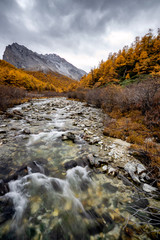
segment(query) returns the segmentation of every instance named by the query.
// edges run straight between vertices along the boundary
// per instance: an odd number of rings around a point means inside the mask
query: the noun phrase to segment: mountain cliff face
[[[42,71],[46,73],[50,71],[58,72],[59,73],[76,80],[79,80],[86,72],[82,70],[77,68],[68,62],[66,60],[55,54],[44,54],[46,55],[39,54],[30,50],[24,46],[16,43],[11,44],[13,45],[8,45],[5,50],[4,52],[3,59],[18,68],[22,68],[26,70],[35,71]]]

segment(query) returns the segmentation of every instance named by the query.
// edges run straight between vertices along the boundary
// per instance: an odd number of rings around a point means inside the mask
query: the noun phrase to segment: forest
[[[1,59],[0,64],[0,95],[1,99],[0,106],[0,110],[3,111],[15,104],[25,101],[33,97],[53,96],[59,93],[72,99],[76,99],[82,101],[86,101],[87,103],[103,109],[106,114],[106,118],[104,121],[104,135],[125,140],[132,144],[132,149],[139,158],[145,159],[146,163],[150,163],[160,166],[160,148],[159,146],[160,140],[160,55],[160,28],[155,37],[151,30],[141,38],[137,36],[134,42],[130,47],[126,46],[121,50],[116,53],[109,54],[107,61],[102,61],[97,68],[92,69],[88,75],[83,76],[79,82],[76,81],[57,73],[49,72],[49,73],[25,71],[17,68]]]
[[[79,87],[76,91],[68,93],[68,97],[81,100],[100,108],[107,113],[104,122],[104,135],[124,140],[132,144],[131,148],[137,158],[144,162],[144,164],[160,165],[160,103],[160,29],[158,29],[158,34],[154,37],[151,30],[144,36],[142,38],[136,37],[135,41],[130,47],[126,46],[117,53],[110,54],[106,62],[101,62],[97,68],[92,69],[88,75],[83,76],[80,82]]]
[[[59,93],[74,90],[77,86],[77,81],[69,78],[58,73],[50,72],[51,73],[35,72],[25,71],[21,69],[18,69],[9,63],[3,60],[0,60],[0,100],[1,98],[0,105],[0,110],[3,111],[15,104],[18,104],[24,101],[28,101],[29,99],[34,97],[51,96],[58,95]]]
[[[154,36],[151,29],[146,35],[141,38],[137,36],[135,40],[130,47],[126,46],[121,50],[118,51],[118,53],[110,53],[106,62],[102,61],[97,68],[92,69],[89,74],[84,76],[80,81],[80,85],[84,87],[96,87],[105,86],[112,83],[121,85],[125,85],[129,83],[136,82],[146,77],[144,76],[149,74],[156,75],[160,75],[160,28],[156,36]]]

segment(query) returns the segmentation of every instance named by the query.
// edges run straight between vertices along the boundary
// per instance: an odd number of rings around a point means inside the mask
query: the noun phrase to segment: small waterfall
[[[17,180],[9,182],[9,192],[2,197],[7,200],[8,199],[12,200],[15,212],[12,227],[18,229],[23,223],[23,219],[29,210],[34,208],[31,206],[37,204],[31,200],[36,199],[37,195],[39,197],[40,201],[39,205],[43,205],[45,209],[49,209],[46,211],[53,211],[53,215],[57,216],[61,212],[67,211],[71,211],[74,217],[79,212],[86,214],[82,204],[79,199],[75,196],[76,192],[80,190],[83,184],[90,183],[92,182],[89,176],[86,168],[79,167],[75,167],[75,168],[68,170],[66,175],[66,179],[62,179],[50,177],[48,177],[42,173],[32,173],[32,169],[29,169],[29,174]],[[39,167],[43,167],[36,163],[35,163]],[[35,208],[33,213],[36,214]],[[33,215],[30,212],[29,215]],[[39,206],[36,208],[39,209]]]

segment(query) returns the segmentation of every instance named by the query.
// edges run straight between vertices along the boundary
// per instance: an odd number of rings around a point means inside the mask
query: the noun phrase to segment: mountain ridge
[[[19,45],[18,43],[13,43],[10,45],[6,46],[3,56],[3,60],[7,61],[13,65],[18,68],[23,68],[24,70],[35,71],[41,71],[45,73],[52,71],[57,72],[71,78],[76,80],[80,80],[82,76],[86,74],[86,72],[80,69],[79,69],[72,64],[68,62],[63,58],[62,58],[58,55],[53,53],[51,54],[39,54],[36,52],[34,52],[23,45]]]

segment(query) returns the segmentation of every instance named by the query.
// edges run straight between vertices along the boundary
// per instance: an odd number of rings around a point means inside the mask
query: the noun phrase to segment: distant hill
[[[7,46],[4,52],[3,59],[4,60],[14,65],[15,67],[31,71],[40,71],[46,73],[50,72],[51,71],[59,73],[68,77],[76,80],[80,80],[80,79],[86,72],[82,70],[77,68],[70,63],[66,61],[66,60],[55,54],[44,54],[46,55],[39,54],[30,50],[24,46],[17,43],[13,43],[13,44]]]
[[[102,61],[97,68],[92,69],[90,73],[82,78],[80,82],[81,86],[88,87],[96,87],[105,86],[112,83],[123,85],[135,81],[135,79],[143,79],[143,76],[151,74],[154,75],[160,75],[160,30],[159,28],[157,36],[153,36],[152,32],[150,31],[144,36],[142,38],[136,37],[135,41],[130,47],[126,46],[121,50],[117,53],[111,53],[109,56],[107,61]]]
[[[78,82],[63,75],[57,73],[51,72],[47,74],[46,74],[42,72],[28,72],[21,69],[18,69],[14,66],[3,60],[0,60],[0,85],[4,85],[23,88],[28,90],[30,91],[34,90],[41,91],[51,90],[52,91],[61,92],[71,90],[75,88],[77,86]]]

